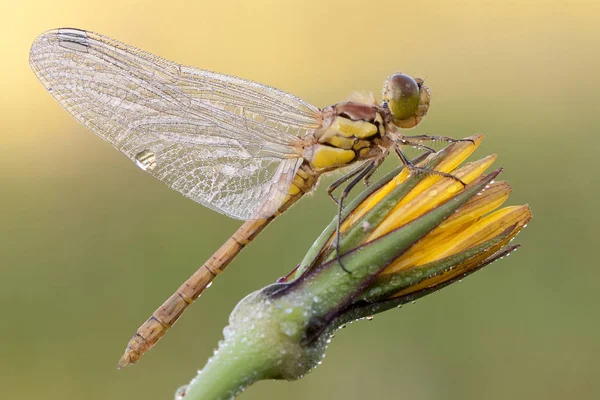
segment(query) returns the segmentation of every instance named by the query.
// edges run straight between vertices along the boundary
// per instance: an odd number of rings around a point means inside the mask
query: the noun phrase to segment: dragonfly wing
[[[135,161],[141,167],[156,178],[189,198],[214,210],[238,219],[256,219],[269,217],[280,207],[289,190],[290,184],[302,162],[302,158],[284,158],[258,155],[251,149],[223,136],[203,135],[203,126],[191,125],[189,121],[181,120],[171,124],[155,123],[145,127],[144,134],[121,150],[126,153],[139,154]],[[151,149],[150,152],[135,153],[141,149]],[[187,134],[195,131],[194,135]]]
[[[123,153],[140,167],[182,194],[217,211],[239,219],[263,218],[272,215],[280,205],[301,162],[297,143],[320,126],[320,113],[318,109],[288,93],[247,80],[180,65],[94,33],[73,29],[57,29],[42,34],[35,40],[30,53],[30,64],[39,79],[56,100],[80,122]]]

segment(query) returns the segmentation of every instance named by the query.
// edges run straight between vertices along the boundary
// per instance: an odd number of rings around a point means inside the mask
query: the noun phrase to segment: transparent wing
[[[75,29],[57,29],[42,34],[35,41],[30,52],[30,64],[36,75],[55,99],[79,121],[122,152],[139,166],[175,190],[208,207],[235,218],[244,219],[262,218],[272,215],[282,203],[294,175],[302,162],[298,142],[312,133],[320,124],[320,111],[315,107],[285,92],[250,81],[176,64],[97,34]]]

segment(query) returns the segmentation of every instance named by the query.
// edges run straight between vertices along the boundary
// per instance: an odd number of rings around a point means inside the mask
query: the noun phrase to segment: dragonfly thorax
[[[352,102],[344,102],[322,109],[323,119],[323,126],[314,133],[315,142],[304,149],[304,158],[314,170],[322,172],[345,166],[357,161],[372,158],[381,154],[383,148],[389,146],[383,117],[378,107],[371,105]]]

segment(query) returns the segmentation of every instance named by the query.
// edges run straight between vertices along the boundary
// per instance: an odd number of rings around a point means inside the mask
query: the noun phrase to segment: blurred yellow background
[[[486,135],[480,154],[496,152],[514,191],[509,204],[530,203],[535,220],[517,239],[524,245],[517,253],[457,285],[398,310],[394,310],[339,332],[322,366],[298,382],[261,382],[240,396],[244,399],[532,399],[600,398],[600,321],[597,229],[600,222],[598,178],[600,63],[600,3],[596,0],[481,1],[246,1],[7,1],[0,3],[1,68],[0,125],[0,399],[168,399],[202,367],[220,339],[230,311],[243,296],[291,271],[336,210],[325,194],[325,185],[271,225],[229,268],[156,347],[137,365],[117,372],[116,362],[137,326],[241,224],[181,197],[144,173],[110,146],[81,126],[47,94],[28,66],[28,50],[35,37],[49,28],[74,27],[95,31],[177,62],[244,77],[281,88],[321,107],[340,101],[356,88],[379,92],[385,78],[396,70],[425,78],[433,94],[430,113],[413,133],[431,133],[460,137],[483,131]],[[399,163],[390,157],[386,170]]]

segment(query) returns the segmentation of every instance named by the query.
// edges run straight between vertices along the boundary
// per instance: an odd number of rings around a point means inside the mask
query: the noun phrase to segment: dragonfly
[[[367,180],[393,149],[410,171],[419,172],[420,168],[406,158],[400,148],[406,145],[434,151],[421,143],[428,139],[454,140],[443,136],[407,136],[401,131],[417,125],[427,113],[432,95],[423,80],[400,73],[393,74],[385,80],[381,103],[371,94],[360,94],[328,107],[318,108],[284,91],[249,80],[178,64],[93,32],[70,28],[49,30],[35,39],[30,51],[30,66],[45,88],[75,119],[116,148],[143,170],[185,196],[217,212],[245,221],[235,233],[139,327],[118,363],[119,368],[134,363],[155,344],[244,247],[252,241],[272,220],[313,189],[323,174],[349,167],[350,171],[327,188],[329,195],[344,182],[349,182],[337,200],[340,210],[343,199],[357,182]]]

